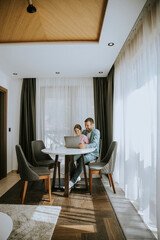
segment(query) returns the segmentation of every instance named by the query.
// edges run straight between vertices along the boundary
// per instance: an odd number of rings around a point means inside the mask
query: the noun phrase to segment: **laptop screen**
[[[80,140],[80,136],[64,136],[65,144],[67,148],[78,148],[78,145],[82,142]]]

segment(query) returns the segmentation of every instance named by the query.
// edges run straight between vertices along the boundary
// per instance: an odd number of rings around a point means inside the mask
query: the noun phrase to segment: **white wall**
[[[12,79],[8,77],[0,71],[0,85],[8,90],[8,95],[7,114],[7,172],[18,169],[17,168],[17,161],[15,151],[15,146],[19,141],[19,125],[20,105],[20,99],[22,80],[20,79]],[[8,131],[9,128],[11,128],[11,132]]]
[[[9,78],[4,74],[0,71],[0,86],[4,87],[4,88],[8,89],[8,84]]]
[[[7,150],[8,165],[7,169],[9,173],[12,169],[13,170],[17,169],[17,160],[15,150],[15,145],[19,143],[19,130],[20,110],[20,103],[21,93],[22,79],[10,79],[9,83],[8,98],[8,128],[11,128],[11,132],[8,131],[7,138],[8,136],[8,152]],[[11,162],[10,160],[11,158]]]

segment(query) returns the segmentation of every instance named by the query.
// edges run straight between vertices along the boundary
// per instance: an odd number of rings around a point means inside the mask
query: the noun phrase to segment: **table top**
[[[55,149],[42,149],[42,152],[47,154],[62,155],[78,155],[90,153],[94,151],[96,149],[94,148],[88,148],[82,149],[76,148],[78,149],[73,148],[59,147]]]
[[[2,212],[0,212],[0,240],[4,240],[8,239],[9,236],[11,232],[13,227],[13,223],[11,217],[6,214]]]

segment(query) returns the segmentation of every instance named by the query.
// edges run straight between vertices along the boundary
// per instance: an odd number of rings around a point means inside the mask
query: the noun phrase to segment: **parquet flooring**
[[[124,240],[125,238],[122,231],[118,221],[113,210],[110,202],[100,178],[94,178],[93,181],[93,192],[92,196],[85,189],[85,184],[83,180],[75,186],[77,187],[72,189],[69,198],[63,196],[64,192],[52,192],[52,199],[51,204],[48,200],[48,194],[44,192],[43,187],[43,182],[39,182],[35,183],[31,184],[27,190],[25,204],[37,204],[44,205],[61,206],[61,211],[51,240],[118,240]],[[19,193],[21,184],[19,184],[11,189],[9,194],[2,198],[2,203],[15,204],[19,204],[20,202]],[[9,187],[12,181],[13,177],[16,179],[16,176],[12,176],[12,174],[8,174],[7,180],[0,181],[0,188],[3,187],[3,191]],[[19,177],[17,177],[18,182]],[[38,183],[41,185],[36,185]]]
[[[62,209],[53,235],[52,240],[98,240],[121,240],[125,239],[116,217],[113,210],[100,179],[95,178],[97,179],[93,179],[93,194],[92,196],[87,192],[83,189],[85,185],[83,181],[78,184],[71,192],[69,198],[65,198],[59,193],[55,192],[52,205],[57,205],[62,207]]]

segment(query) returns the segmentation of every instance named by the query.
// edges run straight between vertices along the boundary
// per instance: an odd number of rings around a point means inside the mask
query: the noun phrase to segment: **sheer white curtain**
[[[94,118],[94,109],[93,86],[93,78],[79,78],[75,79],[61,78],[53,78],[51,79],[37,79],[36,93],[37,103],[36,107],[37,115],[37,139],[43,139],[48,148],[52,143],[60,145],[64,145],[64,135],[73,135],[74,133],[73,128],[75,124],[79,123],[84,130],[84,120],[88,117]]]
[[[115,174],[115,178],[123,189],[124,189],[126,197],[133,201],[134,204],[142,215],[144,220],[154,230],[157,226],[159,235],[160,233],[160,149],[160,77],[160,1],[153,1],[153,3],[146,9],[138,28],[132,40],[124,47],[115,64],[114,104],[114,139],[118,141],[118,150]]]

